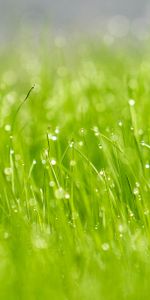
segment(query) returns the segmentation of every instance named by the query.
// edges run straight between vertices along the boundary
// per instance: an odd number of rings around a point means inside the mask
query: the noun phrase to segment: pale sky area
[[[116,24],[123,24],[120,30],[125,34],[128,29],[129,25],[136,29],[145,30],[149,26],[150,8],[150,0],[75,0],[4,0],[0,0],[0,38],[3,39],[8,36],[10,37],[17,33],[19,28],[24,28],[28,25],[33,27],[38,31],[41,26],[46,24],[56,33],[60,31],[67,32],[73,32],[71,31],[80,32],[93,33],[107,29],[111,34],[115,33]]]

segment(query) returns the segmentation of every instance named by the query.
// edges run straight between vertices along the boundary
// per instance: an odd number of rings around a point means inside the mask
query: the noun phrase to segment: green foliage
[[[150,139],[149,97],[150,93],[150,71],[149,52],[146,47],[137,51],[136,47],[128,50],[124,47],[107,47],[101,44],[91,46],[83,43],[66,45],[63,40],[56,40],[54,45],[26,49],[25,45],[0,53],[0,106],[0,272],[0,299],[52,299],[73,300],[123,299],[134,300],[149,299],[150,249]]]

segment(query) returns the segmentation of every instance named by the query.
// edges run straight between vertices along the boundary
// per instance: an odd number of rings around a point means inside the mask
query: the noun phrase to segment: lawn
[[[142,45],[128,41],[120,41],[112,45],[105,45],[102,41],[68,42],[61,38],[48,41],[42,38],[39,45],[25,42],[15,42],[0,50],[0,216],[0,299],[20,300],[41,300],[45,299],[60,300],[144,300],[149,299],[150,289],[149,281],[150,277],[150,60],[149,43]]]

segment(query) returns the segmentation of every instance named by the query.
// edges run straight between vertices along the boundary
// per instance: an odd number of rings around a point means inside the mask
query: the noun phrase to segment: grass
[[[78,46],[72,43],[65,45],[63,40],[59,39],[47,46],[33,47],[28,44],[15,45],[0,51],[0,99],[1,103],[0,116],[0,299],[32,299],[88,300],[107,299],[123,299],[134,300],[149,299],[150,253],[150,120],[149,116],[150,78],[150,65],[149,44],[140,48],[136,46],[105,46],[101,42],[84,44],[81,40]]]

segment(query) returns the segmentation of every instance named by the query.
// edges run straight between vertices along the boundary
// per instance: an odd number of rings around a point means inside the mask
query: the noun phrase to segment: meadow
[[[150,273],[150,79],[150,60],[149,43],[142,45],[119,42],[111,45],[105,45],[102,41],[74,42],[67,42],[62,38],[57,38],[53,42],[42,39],[37,47],[31,43],[18,43],[14,42],[7,47],[0,50],[0,244],[0,299],[21,300],[54,299],[65,300],[117,300],[143,300],[149,299],[150,289],[149,283]]]

